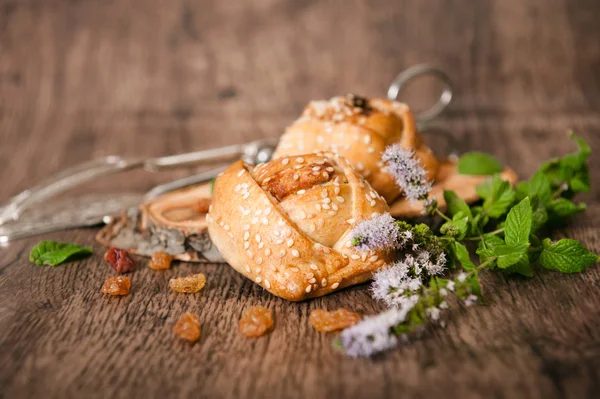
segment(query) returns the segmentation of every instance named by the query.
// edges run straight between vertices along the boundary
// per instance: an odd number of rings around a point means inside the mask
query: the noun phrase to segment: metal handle
[[[143,162],[139,160],[126,159],[116,156],[108,156],[103,158],[80,164],[62,171],[52,178],[30,189],[28,189],[14,196],[5,207],[0,208],[0,225],[12,220],[17,220],[21,214],[26,208],[83,183],[94,179],[98,177],[108,175],[142,166]]]
[[[399,95],[402,90],[409,82],[424,76],[432,76],[440,80],[444,85],[443,90],[437,102],[429,108],[416,114],[415,119],[421,129],[426,123],[431,121],[444,111],[451,101],[453,96],[452,82],[445,72],[435,66],[427,64],[420,64],[411,67],[405,70],[398,75],[391,84],[388,90],[387,97],[391,100],[397,100]]]
[[[143,202],[153,199],[165,193],[192,185],[201,183],[215,178],[227,168],[225,166],[197,174],[156,186],[146,193],[143,198]]]

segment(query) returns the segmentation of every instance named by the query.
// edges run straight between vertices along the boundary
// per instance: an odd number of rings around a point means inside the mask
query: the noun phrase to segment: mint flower
[[[367,318],[355,325],[344,330],[340,335],[340,342],[346,354],[352,357],[369,356],[395,347],[399,342],[399,336],[395,335],[392,331],[394,327],[406,321],[407,315],[411,308],[406,307],[399,309],[393,308],[386,311],[375,316]]]
[[[420,162],[415,156],[414,150],[404,148],[397,143],[386,148],[382,155],[382,160],[387,163],[387,170],[395,179],[400,188],[404,190],[406,197],[412,201],[422,200],[426,200],[431,189],[432,184],[427,179],[427,174]]]
[[[352,232],[352,244],[360,250],[389,250],[400,249],[403,245],[403,241],[405,241],[404,235],[401,234],[400,229],[393,218],[389,213],[380,214],[376,215],[371,218],[360,223],[356,226]]]

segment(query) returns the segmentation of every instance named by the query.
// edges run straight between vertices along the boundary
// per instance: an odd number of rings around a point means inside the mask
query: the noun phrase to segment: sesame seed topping
[[[325,188],[323,191],[322,189],[321,196],[323,198],[327,198],[328,196],[328,192]]]
[[[261,220],[262,224],[264,225],[268,225],[269,223],[268,219],[266,217],[262,217]]]
[[[298,191],[297,194],[301,195],[306,193],[306,190],[304,189],[302,189]]]
[[[332,201],[331,200],[330,198],[324,198],[322,201],[323,203],[328,204]]]
[[[248,250],[247,252],[246,250],[246,253],[251,260],[253,258],[253,256],[252,252]]]
[[[261,238],[260,234],[256,234],[255,239],[257,243],[260,243],[261,242]]]
[[[307,274],[307,279],[310,279],[314,277],[314,273],[310,272]]]
[[[324,287],[327,285],[327,279],[325,278],[323,278],[321,282],[321,286]]]
[[[264,242],[260,242],[258,245],[258,248],[261,249],[264,247]]]
[[[352,243],[351,241],[347,241],[345,244],[345,246],[349,248],[352,247]]]
[[[298,157],[297,159],[296,157],[296,162],[298,163],[302,163],[304,162],[304,158],[300,157]]]
[[[294,168],[295,169],[297,170],[302,168],[304,166],[300,165],[295,165]]]
[[[230,230],[228,233],[227,231],[227,235],[232,238],[233,238],[233,234]]]
[[[370,144],[371,142],[371,137],[369,135],[365,135],[365,136],[363,140],[365,144]]]
[[[247,216],[252,212],[249,210],[244,210],[243,212],[243,216]]]
[[[376,204],[376,201],[375,200],[371,200],[370,204],[373,208]]]
[[[258,219],[257,217],[253,217],[251,221],[252,224],[256,224],[258,223]]]
[[[270,289],[271,285],[269,281],[265,279],[264,282],[265,285],[267,289]]]
[[[246,231],[243,236],[243,238],[245,241],[249,239],[249,233],[250,232]]]
[[[313,169],[311,170],[316,171],[320,171],[321,168],[319,166],[315,166],[311,168]]]
[[[278,230],[274,230],[273,232],[273,236],[274,234],[277,238],[278,237],[280,236],[280,232]]]
[[[250,245],[251,244],[247,241],[245,242],[244,243],[244,249],[248,249]]]
[[[378,260],[378,256],[376,255],[374,255],[370,257],[369,260],[370,262],[374,262]]]
[[[275,244],[279,245],[282,244],[283,244],[284,240],[281,238],[276,240],[275,239]]]
[[[318,270],[318,268],[316,264],[311,264],[310,267],[312,270]]]
[[[287,246],[290,247],[292,247],[294,245],[294,241],[293,239],[289,239],[287,242]]]
[[[313,278],[309,280],[309,283],[313,284],[316,283],[316,279],[314,278]]]
[[[337,283],[332,284],[331,287],[333,289],[337,289],[339,287],[339,283],[335,282]]]
[[[262,212],[262,210],[260,209],[256,209],[258,210],[255,210],[254,214],[257,216],[259,216]]]
[[[331,251],[329,247],[327,247],[323,246],[322,249],[326,254],[329,254]]]
[[[243,199],[247,199],[250,195],[250,194],[249,192],[245,192],[242,197]]]
[[[369,147],[367,151],[369,153],[373,153],[375,152],[375,148],[373,147]]]
[[[250,227],[250,225],[246,224],[244,226],[243,224],[243,229],[244,231],[248,231]]]
[[[258,275],[255,279],[256,284],[257,283],[260,283],[262,280],[263,279],[259,276]]]
[[[305,290],[307,292],[305,293],[310,293],[312,288],[312,286],[310,285],[308,285]]]
[[[316,161],[315,162],[315,163],[321,165],[325,164],[325,160],[324,159],[320,159]]]
[[[230,230],[230,226],[228,225],[226,225],[223,227],[225,231],[229,231]]]
[[[325,204],[322,204],[322,208],[328,210],[330,209],[330,207],[327,203],[323,203]]]
[[[271,252],[271,249],[270,248],[266,248],[265,251],[264,250],[266,256],[270,256]]]
[[[309,225],[309,229],[311,232],[315,232],[316,228],[316,225],[313,223],[311,223],[310,227]]]
[[[263,212],[264,215],[267,216],[271,213],[271,208],[266,208]]]
[[[359,162],[358,162],[356,166],[359,172],[360,171],[361,171],[365,169],[365,167],[363,163]]]
[[[286,255],[286,250],[284,249],[283,248],[280,252],[280,256],[282,257]]]
[[[306,219],[307,215],[305,214],[307,213],[302,210],[301,209],[298,213],[298,217],[301,219]]]
[[[367,254],[368,253],[364,252],[361,254],[361,260],[364,262],[366,260]]]
[[[331,206],[334,211],[340,210],[339,209],[339,208],[337,204],[333,203]]]
[[[295,180],[299,180],[299,175],[298,173],[294,173],[293,175],[293,179]]]
[[[295,258],[299,257],[299,251],[295,249],[294,248],[291,252],[293,257],[297,257]]]
[[[339,186],[335,186],[337,187],[334,187],[334,191],[335,195],[337,195],[340,193],[340,189]]]
[[[352,254],[351,257],[351,259],[355,260],[359,260],[360,258],[360,256],[356,254]]]
[[[239,171],[237,175],[239,177],[240,177],[245,173],[245,169],[243,169]]]
[[[300,270],[296,267],[291,267],[289,270],[293,272],[298,273]]]
[[[321,206],[318,202],[315,206],[318,212],[322,211],[321,210]]]
[[[263,260],[260,256],[256,261],[258,265],[262,264]],[[260,268],[257,268],[257,273],[261,272],[260,271]]]
[[[287,165],[289,162],[289,158],[285,158],[282,160],[282,164],[284,165]]]
[[[246,264],[245,269],[249,274],[251,271],[251,270],[249,266],[247,265]]]
[[[336,170],[332,167],[327,167],[326,170],[328,172],[332,173]]]

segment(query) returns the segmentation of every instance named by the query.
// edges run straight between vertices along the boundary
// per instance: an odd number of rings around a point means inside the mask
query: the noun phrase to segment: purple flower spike
[[[404,190],[406,197],[412,201],[423,200],[427,199],[432,185],[427,179],[427,174],[420,162],[416,157],[414,151],[404,148],[397,143],[386,148],[382,155],[382,160],[387,163],[387,170],[395,179],[398,185]]]
[[[352,242],[354,246],[363,251],[374,250],[389,250],[398,249],[402,242],[399,242],[400,234],[400,230],[392,216],[388,213],[377,215],[358,224],[354,229],[352,233]]]

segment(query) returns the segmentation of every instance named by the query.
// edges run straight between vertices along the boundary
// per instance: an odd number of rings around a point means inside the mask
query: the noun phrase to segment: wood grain
[[[541,161],[572,149],[565,130],[573,128],[600,150],[600,5],[596,0],[372,1],[257,0],[252,2],[171,0],[0,0],[0,201],[65,167],[105,154],[145,156],[168,154],[277,135],[298,115],[306,101],[349,92],[382,96],[392,78],[402,69],[419,62],[432,62],[446,69],[459,90],[453,106],[426,136],[437,151],[477,149],[492,152],[523,176],[530,175]],[[16,241],[0,251],[0,397],[312,397],[595,397],[600,387],[600,268],[574,276],[542,272],[529,281],[485,274],[486,306],[453,311],[447,328],[434,330],[412,344],[370,360],[347,359],[331,349],[332,335],[317,334],[307,323],[310,309],[344,307],[369,315],[381,308],[371,300],[366,285],[297,305],[275,298],[224,265],[179,264],[164,273],[143,268],[134,274],[131,296],[107,299],[100,294],[101,283],[113,273],[102,261],[102,249],[93,243],[94,228],[50,234],[43,238],[95,245],[95,255],[87,260],[55,268],[37,268],[27,261],[29,249],[39,238]],[[600,253],[600,162],[592,158],[594,191],[582,197],[589,205],[588,213],[555,235],[577,238]],[[138,172],[89,184],[81,192],[141,191],[186,172],[154,174]],[[237,322],[245,307],[261,303],[274,311],[277,328],[268,336],[254,341],[237,334]],[[203,323],[201,341],[192,347],[175,339],[170,329],[184,311],[197,312]],[[208,276],[208,284],[200,295],[176,295],[167,289],[168,278],[201,271]],[[433,98],[431,89],[414,88],[408,102],[420,105]]]

